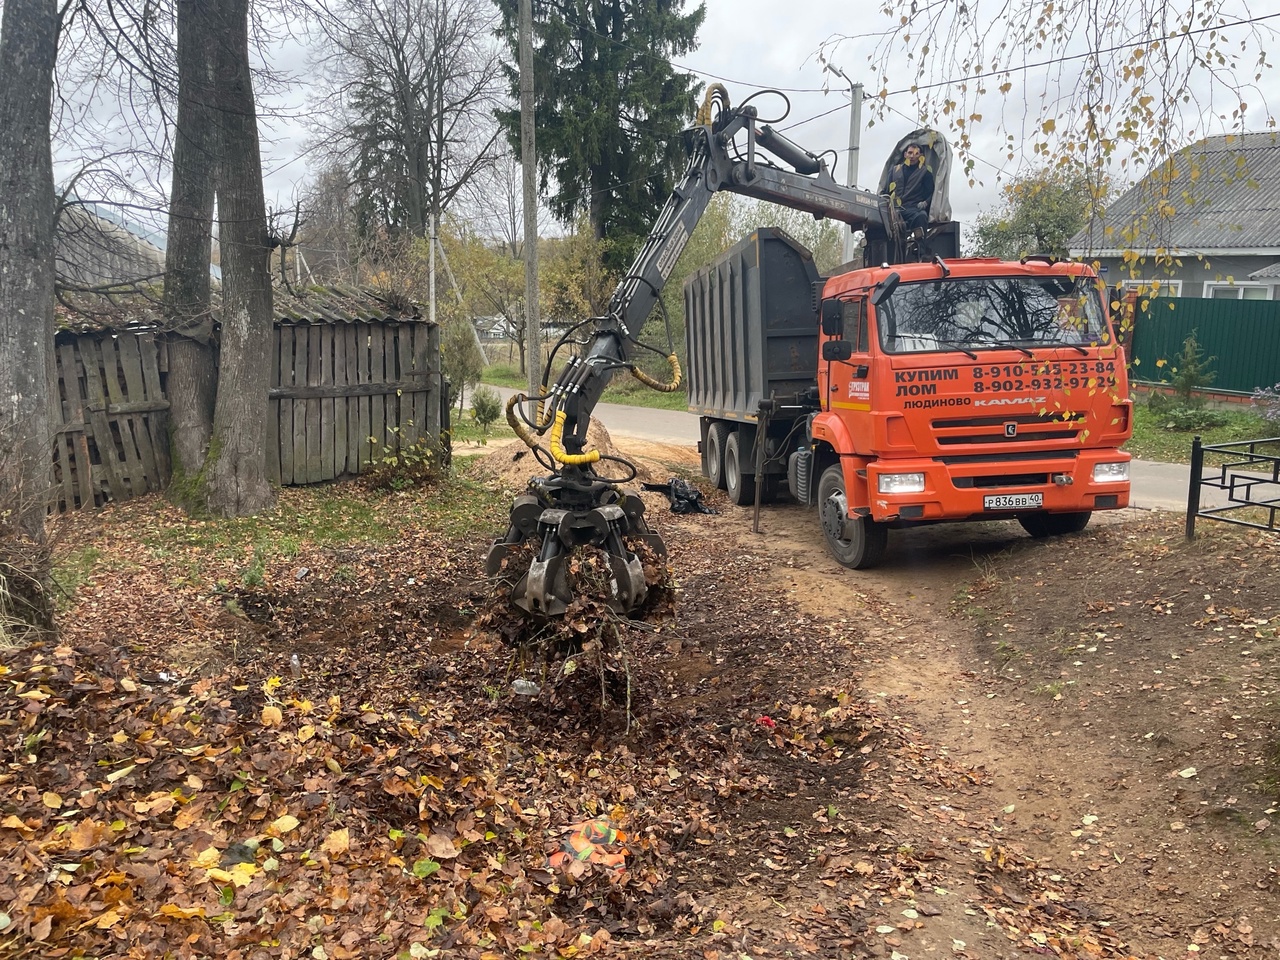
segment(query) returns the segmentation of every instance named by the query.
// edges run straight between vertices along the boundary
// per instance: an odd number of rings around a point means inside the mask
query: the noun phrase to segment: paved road
[[[602,403],[597,406],[595,414],[611,434],[680,445],[694,445],[700,440],[697,415],[684,412]],[[1186,465],[1134,460],[1131,466],[1131,504],[1139,508],[1186,511],[1190,470]],[[1226,500],[1220,491],[1204,490],[1201,495],[1205,505],[1221,505]],[[494,387],[505,399],[517,391],[505,388]]]

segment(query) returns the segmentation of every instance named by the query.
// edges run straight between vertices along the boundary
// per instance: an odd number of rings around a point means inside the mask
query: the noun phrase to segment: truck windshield
[[[882,348],[888,353],[910,353],[959,350],[968,352],[1010,347],[1024,351],[1064,345],[1083,352],[1085,347],[1109,342],[1109,335],[1096,282],[1090,277],[1029,277],[950,278],[900,284],[878,307],[878,327]]]

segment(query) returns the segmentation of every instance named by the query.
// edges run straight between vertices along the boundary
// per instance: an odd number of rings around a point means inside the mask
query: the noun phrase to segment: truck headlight
[[[1129,482],[1129,461],[1123,462],[1108,462],[1095,464],[1092,471],[1092,478],[1094,482],[1103,482],[1107,483],[1118,482]]]
[[[921,473],[903,473],[899,474],[881,474],[878,478],[878,491],[883,494],[899,494],[922,493],[925,488],[925,475]]]

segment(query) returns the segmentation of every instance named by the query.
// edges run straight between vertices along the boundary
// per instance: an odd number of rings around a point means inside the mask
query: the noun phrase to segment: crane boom
[[[585,451],[590,415],[614,374],[625,369],[655,389],[673,391],[680,386],[680,369],[674,353],[667,356],[673,374],[669,383],[655,382],[633,363],[634,346],[681,254],[715,193],[727,191],[844,222],[852,229],[887,229],[893,216],[885,197],[835,182],[823,158],[804,149],[759,120],[755,106],[730,107],[724,88],[714,85],[696,123],[683,132],[690,160],[632,265],[615,290],[606,315],[586,321],[592,329],[582,356],[569,359],[555,383],[533,398],[517,394],[507,405],[508,422],[552,474],[531,481],[528,492],[514,501],[508,532],[491,546],[485,566],[490,577],[503,573],[516,546],[530,540],[538,547],[529,569],[512,587],[512,602],[533,616],[562,615],[573,598],[564,565],[577,547],[596,546],[608,555],[614,583],[610,605],[619,613],[631,613],[648,594],[642,564],[626,541],[643,541],[661,555],[666,547],[645,523],[641,499],[617,488],[635,476],[634,466],[623,462],[631,476],[604,478],[592,466],[602,459],[598,451]],[[768,161],[763,152],[789,165],[787,169]]]

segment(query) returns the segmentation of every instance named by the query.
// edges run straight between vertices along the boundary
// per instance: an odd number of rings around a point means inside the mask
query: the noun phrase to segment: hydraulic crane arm
[[[584,451],[590,416],[613,374],[625,369],[658,390],[674,391],[680,384],[679,365],[674,353],[667,356],[673,374],[669,383],[655,382],[636,367],[633,357],[641,330],[698,223],[716,192],[728,191],[848,223],[854,230],[885,225],[889,214],[886,199],[876,194],[837,184],[824,161],[759,121],[755,106],[730,107],[723,87],[713,86],[695,124],[684,131],[690,161],[630,269],[614,291],[606,317],[592,318],[584,356],[571,358],[554,384],[533,399],[518,395],[507,405],[508,422],[552,474],[531,482],[529,492],[514,502],[509,530],[490,550],[486,566],[491,577],[503,571],[517,544],[532,540],[539,546],[528,572],[513,585],[512,601],[530,614],[552,616],[564,613],[573,596],[564,562],[576,547],[594,545],[607,552],[613,573],[612,607],[620,613],[632,612],[648,594],[641,563],[625,541],[642,540],[659,554],[666,553],[661,540],[646,527],[640,498],[620,492],[617,485],[635,477],[634,466],[623,463],[630,476],[599,477],[592,466],[601,459],[598,451]],[[761,150],[789,165],[789,170],[765,161]]]

